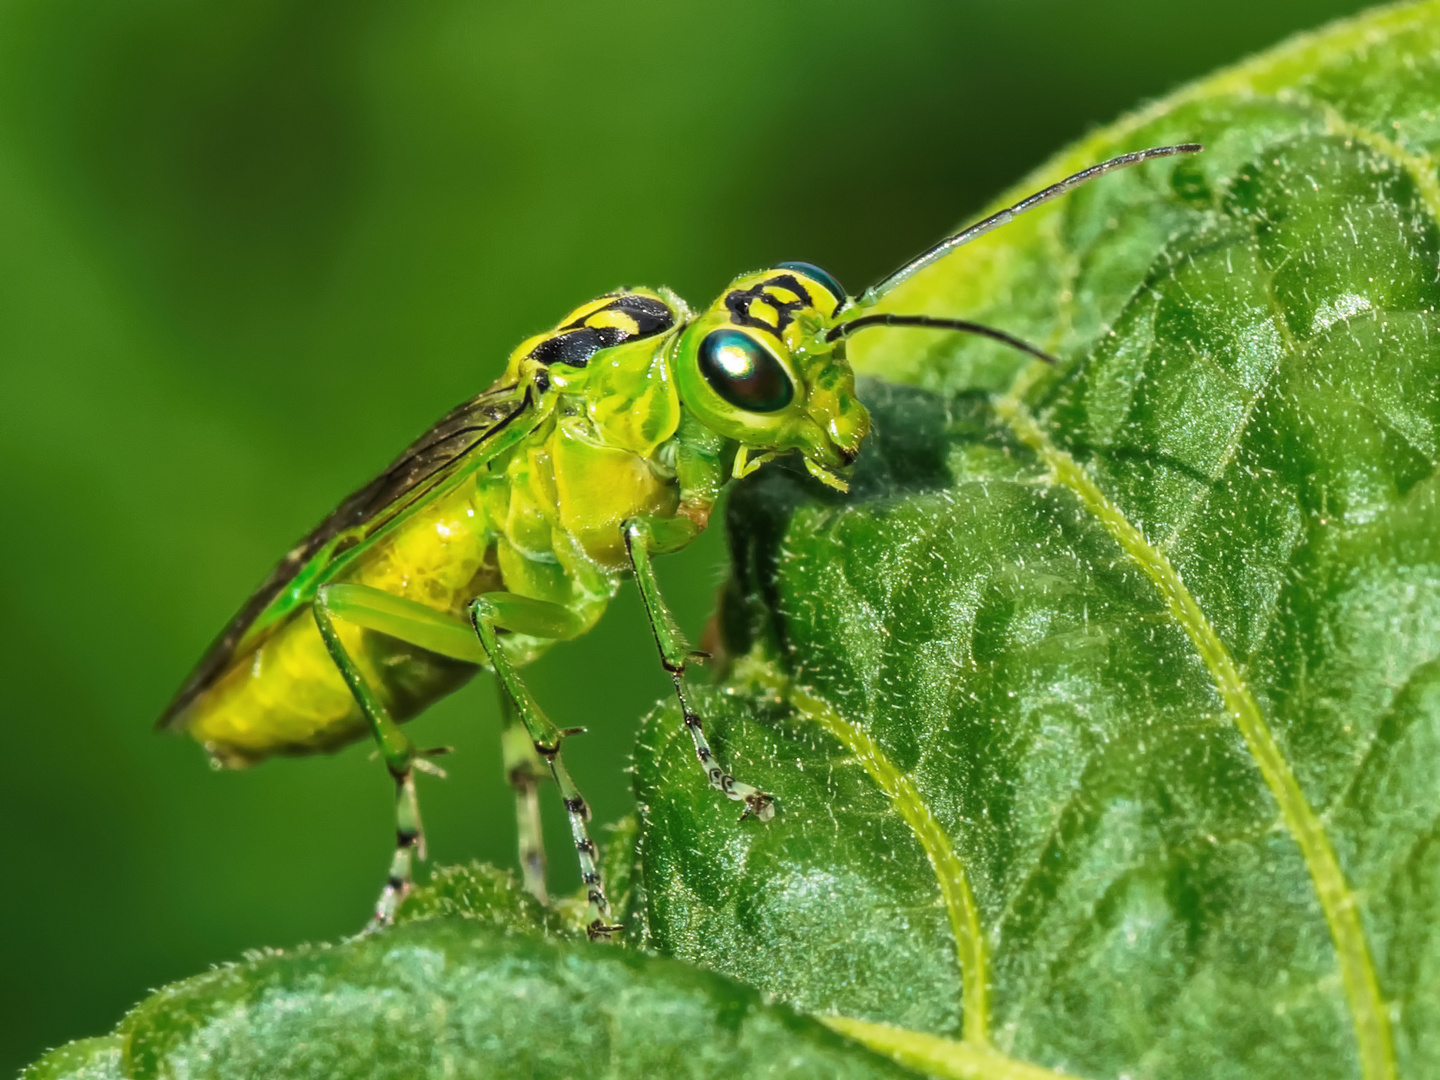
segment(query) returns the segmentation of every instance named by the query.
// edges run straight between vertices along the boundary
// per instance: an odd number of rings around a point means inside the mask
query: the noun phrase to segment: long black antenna
[[[921,315],[910,315],[890,313],[879,313],[858,317],[835,326],[826,335],[826,342],[832,342],[868,327],[910,327],[940,329],[972,334],[989,338],[1007,345],[1052,365],[1058,362],[1055,357],[1032,345],[1003,331],[965,320]]]
[[[1125,154],[1084,169],[941,241],[866,291],[860,298],[860,306],[868,305],[912,276],[967,243],[1011,221],[1016,217],[1085,183],[1109,172],[1157,158],[1202,152],[1202,144],[1188,143],[1146,149]]]

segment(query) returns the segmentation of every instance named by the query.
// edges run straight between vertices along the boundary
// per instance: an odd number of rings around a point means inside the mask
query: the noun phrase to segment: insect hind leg
[[[335,625],[337,613],[328,602],[328,588],[321,587],[313,607],[314,617],[325,645],[370,726],[395,785],[396,795],[396,845],[385,884],[377,901],[371,924],[371,929],[390,925],[412,886],[413,861],[416,854],[424,859],[424,839],[414,782],[414,770],[418,753],[412,741],[401,731],[351,655]]]
[[[506,657],[499,643],[498,629],[505,629],[537,637],[560,638],[573,637],[582,627],[568,608],[509,593],[486,593],[469,606],[473,625],[501,686],[510,699],[539,758],[545,762],[560,791],[566,809],[588,899],[587,933],[593,940],[608,940],[623,927],[610,922],[611,914],[599,867],[597,847],[588,835],[589,808],[566,769],[561,756],[561,744],[570,731],[562,731],[544,714]]]
[[[549,904],[546,884],[546,861],[539,807],[538,784],[549,775],[543,760],[536,751],[532,740],[508,692],[497,684],[501,714],[503,719],[502,748],[504,772],[515,794],[518,853],[524,888],[543,904]]]

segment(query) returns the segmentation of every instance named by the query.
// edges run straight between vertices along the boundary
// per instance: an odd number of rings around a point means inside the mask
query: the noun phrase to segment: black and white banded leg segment
[[[545,762],[560,791],[569,821],[588,901],[587,932],[592,940],[608,940],[624,927],[612,923],[599,866],[597,849],[586,828],[591,812],[564,765],[560,752],[563,739],[584,729],[561,730],[544,714],[506,657],[498,639],[497,629],[506,628],[538,636],[568,636],[560,629],[573,618],[566,608],[506,593],[490,593],[477,598],[469,607],[474,628],[504,691],[508,694],[537,754]],[[546,623],[554,618],[554,634]]]
[[[393,924],[396,913],[411,889],[414,856],[425,857],[424,840],[414,782],[414,769],[422,763],[416,748],[391,717],[348,651],[334,625],[334,612],[326,602],[327,590],[322,586],[313,607],[314,617],[325,645],[371,728],[396,789],[396,845],[385,884],[378,899],[369,929]]]
[[[375,924],[388,924],[410,887],[412,857],[423,845],[413,783],[413,769],[433,769],[395,723],[350,656],[334,625],[335,620],[377,631],[452,658],[493,667],[501,687],[517,715],[529,746],[506,760],[537,762],[557,782],[566,807],[589,900],[589,932],[592,938],[606,939],[621,927],[611,925],[595,848],[585,828],[590,812],[560,759],[560,744],[569,732],[557,728],[541,711],[501,650],[496,630],[505,629],[535,637],[563,640],[576,636],[585,627],[568,608],[506,592],[484,594],[470,605],[468,620],[368,586],[334,582],[318,589],[314,616],[333,659],[371,725],[397,787],[397,847],[391,873],[377,909]],[[522,831],[531,826],[527,846],[539,853],[538,813],[531,812],[529,795],[523,799]],[[530,857],[526,873],[544,866]]]
[[[734,777],[717,762],[704,733],[702,720],[690,706],[685,691],[684,678],[688,661],[702,656],[691,651],[662,598],[651,560],[651,529],[645,519],[631,519],[623,525],[625,543],[636,581],[664,668],[670,674],[683,715],[683,721],[693,740],[697,758],[711,786],[733,800],[743,803],[742,819],[752,814],[761,821],[769,821],[775,814],[774,800],[771,795]]]
[[[520,717],[508,692],[496,682],[502,719],[502,756],[505,775],[515,794],[518,854],[524,888],[542,904],[548,904],[548,891],[546,885],[546,864],[539,804],[538,784],[548,777],[548,771]]]

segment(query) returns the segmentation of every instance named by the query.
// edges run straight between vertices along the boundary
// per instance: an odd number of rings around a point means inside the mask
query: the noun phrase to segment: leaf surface
[[[1200,140],[1207,152],[1109,176],[962,249],[885,298],[886,310],[965,316],[1022,335],[1063,357],[1053,371],[985,342],[920,331],[873,332],[854,341],[857,368],[913,388],[869,387],[878,431],[850,496],[821,492],[792,468],[772,467],[735,493],[728,520],[735,566],[720,623],[733,670],[703,701],[720,750],[741,778],[777,793],[782,812],[768,828],[715,813],[673,709],[652,716],[639,750],[641,888],[655,947],[766,989],[800,1006],[951,1037],[1077,1076],[1422,1077],[1440,1074],[1440,446],[1440,231],[1440,6],[1391,9],[1286,45],[1095,135],[1014,189],[1015,198],[1117,152]]]
[[[257,956],[164,988],[134,1010],[111,1038],[72,1043],[31,1068],[29,1080],[147,1080],[160,1077],[417,1078],[618,1076],[711,1077],[731,1075],[880,1078],[911,1074],[785,1007],[765,1005],[757,992],[716,975],[635,951],[558,940],[509,876],[482,869],[452,868],[425,890],[407,922],[390,931],[337,944]]]

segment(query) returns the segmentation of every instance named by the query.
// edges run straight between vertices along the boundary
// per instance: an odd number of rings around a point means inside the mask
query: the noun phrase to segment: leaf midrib
[[[1179,527],[1158,551],[1093,482],[1076,461],[1050,440],[1021,405],[1021,394],[1038,371],[1030,369],[997,404],[1011,429],[1045,461],[1060,484],[1070,489],[1157,586],[1171,613],[1194,643],[1248,749],[1279,806],[1287,828],[1301,850],[1331,932],[1356,1034],[1364,1080],[1392,1080],[1396,1076],[1394,1048],[1388,1017],[1355,901],[1321,822],[1306,798],[1226,646],[1163,553],[1180,531]],[[1186,102],[1228,95],[1269,98],[1313,111],[1323,122],[1328,133],[1353,139],[1400,168],[1414,183],[1433,221],[1440,227],[1440,185],[1434,155],[1417,152],[1348,118],[1331,104],[1291,91],[1280,94],[1257,91],[1254,77],[1308,51],[1321,54],[1319,63],[1344,55],[1353,47],[1346,22],[1306,35],[1190,87],[1075,146],[1065,159],[1054,161],[1013,188],[1024,194],[1096,157],[1098,144],[1112,145]],[[1365,16],[1366,27],[1373,34],[1383,21],[1390,37],[1427,25],[1427,17],[1408,5],[1386,19]],[[1264,385],[1252,394],[1234,436],[1237,446],[1256,402],[1264,395]],[[1278,319],[1283,336],[1293,339],[1282,319]],[[1419,10],[1439,8],[1434,2]]]
[[[1388,1017],[1356,903],[1321,821],[1309,803],[1248,686],[1223,642],[1165,555],[1152,544],[1105,495],[1076,460],[1052,441],[1018,398],[1018,390],[995,400],[997,413],[1019,440],[1033,451],[1049,469],[1054,483],[1069,490],[1156,586],[1174,618],[1190,638],[1276,802],[1288,831],[1299,846],[1331,933],[1356,1035],[1362,1074],[1365,1080],[1395,1080],[1395,1058]]]

